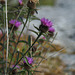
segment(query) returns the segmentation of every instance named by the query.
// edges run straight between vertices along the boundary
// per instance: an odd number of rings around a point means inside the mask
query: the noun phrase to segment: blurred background
[[[40,0],[39,5],[41,6],[37,8],[40,10],[38,10],[38,14],[37,15],[35,14],[36,16],[40,18],[44,17],[50,19],[54,24],[55,29],[57,33],[58,33],[54,42],[54,44],[56,44],[60,46],[63,46],[65,48],[66,52],[67,53],[61,53],[57,54],[57,55],[62,62],[63,63],[67,66],[64,68],[64,70],[67,74],[66,75],[75,75],[75,0]],[[58,74],[61,75],[61,74],[58,73]],[[64,75],[66,74],[62,74]]]

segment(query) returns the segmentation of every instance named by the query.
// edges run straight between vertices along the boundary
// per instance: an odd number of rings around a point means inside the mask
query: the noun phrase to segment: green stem
[[[42,32],[40,32],[38,36],[32,45],[32,46],[29,47],[29,48],[20,59],[11,70],[9,73],[12,72],[12,71],[15,67],[23,58],[30,50],[37,41],[42,34]]]

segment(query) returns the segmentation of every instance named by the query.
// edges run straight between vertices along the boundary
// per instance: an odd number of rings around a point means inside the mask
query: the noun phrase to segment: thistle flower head
[[[39,21],[41,21],[41,25],[39,26],[39,30],[44,33],[48,31],[49,27],[52,27],[53,25],[53,24],[50,20],[43,18]]]
[[[22,6],[23,1],[24,0],[19,0],[19,2]]]
[[[22,23],[16,20],[12,20],[12,19],[8,22],[11,24],[16,25],[14,26],[18,28],[21,24]]]
[[[33,62],[33,58],[29,57],[26,57],[28,61],[29,64],[32,64]],[[24,63],[26,63],[25,59],[23,62]]]
[[[45,25],[44,26],[50,27],[54,24],[49,20],[44,18],[41,19],[41,24]]]

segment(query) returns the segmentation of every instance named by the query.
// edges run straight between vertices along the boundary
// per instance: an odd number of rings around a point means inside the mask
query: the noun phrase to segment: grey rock
[[[64,63],[65,64],[70,67],[72,66],[72,68],[73,66],[75,70],[75,55],[67,54],[62,54],[59,56],[60,58]]]
[[[69,54],[61,54],[59,57],[66,66],[64,69],[65,73],[66,72],[70,75],[75,75],[75,59],[75,55]],[[74,71],[72,71],[73,69]]]

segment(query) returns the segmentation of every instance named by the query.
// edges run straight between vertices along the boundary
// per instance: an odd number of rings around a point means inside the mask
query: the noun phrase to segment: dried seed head
[[[29,0],[30,2],[39,3],[39,0]]]
[[[2,4],[5,4],[5,0],[0,0],[1,5]]]
[[[27,4],[28,7],[32,9],[35,9],[36,7],[36,3],[30,0],[29,0]]]

